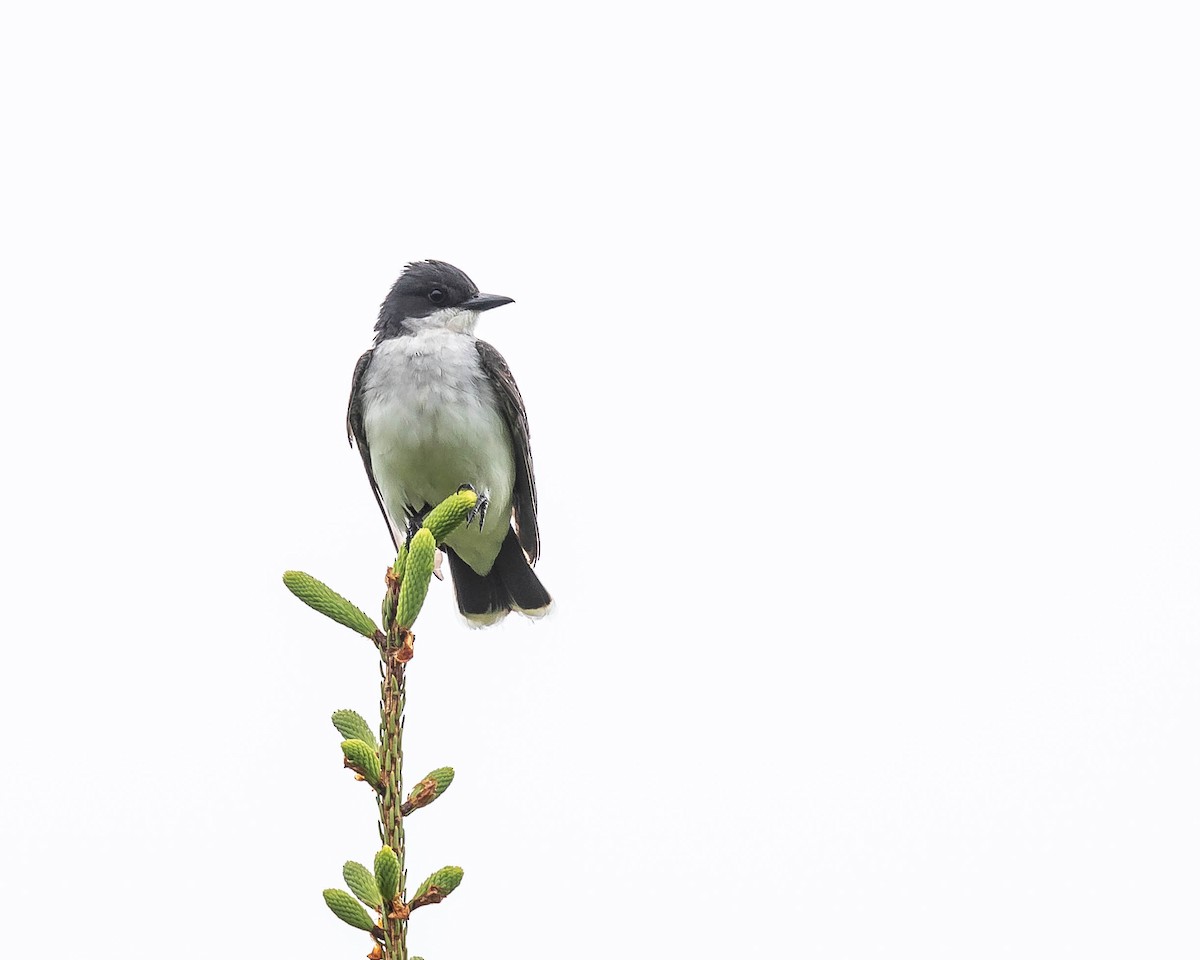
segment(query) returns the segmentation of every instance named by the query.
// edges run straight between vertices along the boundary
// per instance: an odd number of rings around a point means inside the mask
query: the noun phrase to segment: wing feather
[[[395,548],[399,548],[397,532],[383,502],[379,488],[373,473],[370,452],[366,437],[363,421],[361,386],[374,351],[369,350],[360,357],[355,366],[347,415],[347,437],[352,446],[357,446],[376,501],[385,520]]]
[[[530,445],[529,426],[524,404],[515,380],[504,358],[494,347],[479,339],[476,344],[483,368],[494,388],[511,435],[516,473],[513,496],[515,526],[519,542],[533,564],[537,561],[540,551],[540,541],[537,524],[536,510],[537,500]]]

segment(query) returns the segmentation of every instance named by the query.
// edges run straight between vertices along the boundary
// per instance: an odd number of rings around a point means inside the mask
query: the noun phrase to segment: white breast
[[[436,504],[467,482],[491,499],[483,533],[476,524],[453,535],[447,542],[478,574],[488,573],[508,529],[515,476],[511,437],[481,366],[473,337],[443,327],[385,341],[376,348],[363,380],[363,424],[376,480],[389,513],[402,531],[405,525],[405,510]]]

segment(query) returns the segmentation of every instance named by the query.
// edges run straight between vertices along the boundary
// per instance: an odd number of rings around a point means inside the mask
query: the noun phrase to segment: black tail
[[[515,532],[510,528],[490,572],[483,577],[478,574],[449,547],[444,549],[450,562],[450,569],[460,612],[475,625],[482,626],[495,623],[514,610],[535,618],[547,613],[552,601],[550,596],[530,566]]]

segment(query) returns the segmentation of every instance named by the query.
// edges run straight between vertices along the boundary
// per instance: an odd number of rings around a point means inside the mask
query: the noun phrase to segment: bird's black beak
[[[515,302],[511,297],[479,293],[461,305],[465,309],[475,311],[484,311],[507,304]]]

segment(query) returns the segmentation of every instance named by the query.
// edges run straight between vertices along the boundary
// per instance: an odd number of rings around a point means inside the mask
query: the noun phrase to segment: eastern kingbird
[[[508,297],[482,294],[468,276],[450,264],[431,260],[407,265],[382,304],[372,349],[361,355],[355,368],[347,418],[348,437],[357,444],[374,494],[397,548],[430,509],[468,483],[481,496],[479,520],[451,534],[442,548],[447,555],[460,613],[475,626],[490,625],[514,610],[533,618],[547,614],[553,601],[531,568],[539,554],[535,488],[526,411],[514,378],[499,351],[473,334],[480,313],[514,301]]]

